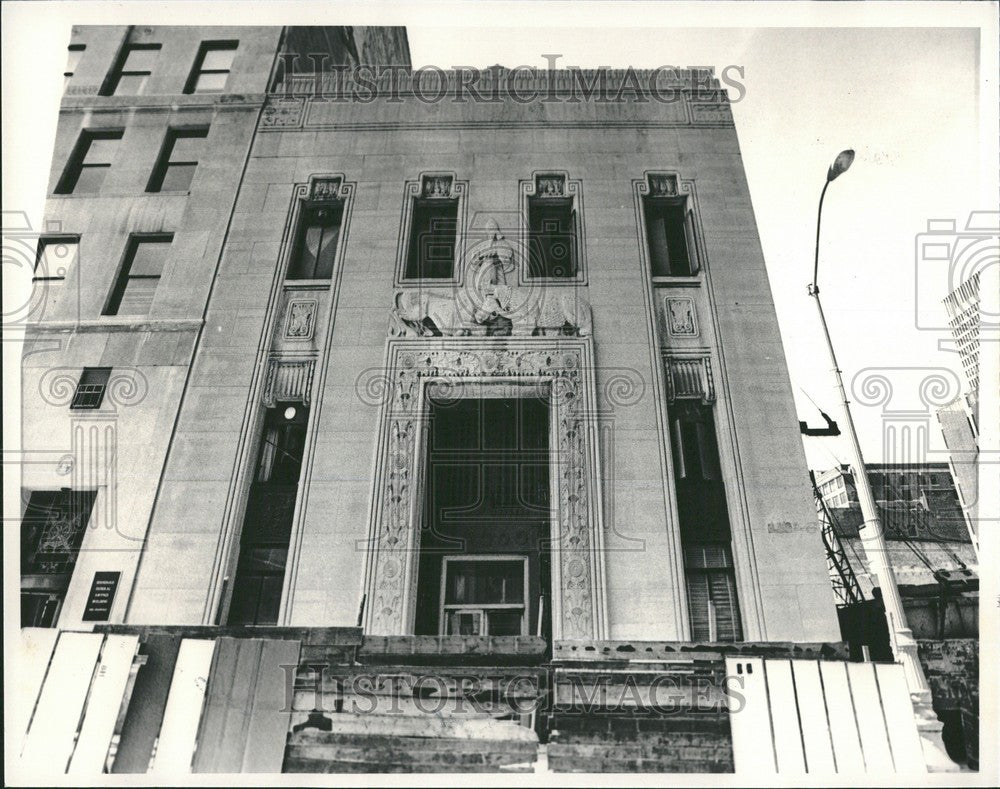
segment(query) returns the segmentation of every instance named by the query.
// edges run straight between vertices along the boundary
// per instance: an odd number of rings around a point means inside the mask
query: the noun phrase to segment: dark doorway
[[[549,413],[547,401],[539,396],[504,399],[431,399],[421,530],[415,632],[419,635],[548,635],[550,629],[549,500]]]

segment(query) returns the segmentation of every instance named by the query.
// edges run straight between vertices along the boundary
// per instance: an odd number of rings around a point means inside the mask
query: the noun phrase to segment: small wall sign
[[[105,622],[109,620],[112,606],[121,575],[120,571],[97,571],[94,575],[83,616],[81,621],[94,622]]]

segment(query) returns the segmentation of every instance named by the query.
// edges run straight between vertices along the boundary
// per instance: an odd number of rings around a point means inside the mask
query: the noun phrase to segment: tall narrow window
[[[673,473],[681,542],[684,552],[691,632],[694,640],[737,641],[742,639],[737,596],[731,551],[732,538],[725,484],[723,480],[713,412],[714,392],[707,359],[671,359],[668,363],[670,442],[673,460]]]
[[[65,171],[56,190],[56,194],[87,193],[97,193],[109,171],[123,134],[122,130],[83,131],[68,163]]]
[[[69,584],[91,514],[96,493],[92,491],[76,491],[65,489],[57,491],[35,491],[30,493],[21,526],[20,544],[21,558],[21,627],[55,627]]]
[[[528,197],[529,251],[528,278],[572,279],[578,275],[578,221],[573,197],[567,194],[564,176],[545,176],[536,178],[535,194]]]
[[[158,192],[185,191],[189,189],[199,162],[202,157],[208,132],[208,127],[185,129],[172,129],[168,130],[165,142],[147,188],[147,192]]]
[[[458,222],[458,199],[452,195],[453,179],[448,176],[428,176],[423,178],[420,196],[414,197],[410,222],[408,252],[404,278],[409,280],[424,279],[449,279],[454,276]]]
[[[139,95],[143,93],[149,77],[152,72],[152,67],[161,48],[161,44],[132,44],[127,46],[115,71],[112,75],[106,95]]]
[[[173,237],[171,234],[145,236],[131,236],[124,261],[107,306],[103,314],[108,315],[143,315],[149,313],[154,295],[162,273]]]
[[[223,41],[221,42],[204,42],[201,46],[192,71],[184,90],[185,93],[199,93],[222,92],[225,88],[238,45],[238,41]]]
[[[229,624],[273,625],[277,624],[294,510],[305,444],[308,409],[298,403],[279,403],[267,411],[255,474],[249,493],[228,619]]]
[[[697,249],[694,238],[693,215],[688,205],[688,198],[677,194],[677,179],[673,176],[649,176],[649,193],[643,199],[643,208],[651,273],[655,277],[692,276],[698,272]]]
[[[100,409],[107,386],[112,368],[105,367],[83,368],[81,376],[78,381],[70,407],[72,409]]]
[[[684,546],[685,566],[692,641],[735,642],[743,639],[737,600],[733,564],[728,544],[699,543]]]
[[[79,251],[79,236],[44,236],[39,239],[37,250],[33,281],[38,282],[63,280],[78,257]]]
[[[74,74],[85,50],[86,46],[82,44],[72,44],[68,46],[67,61],[64,73],[64,90],[68,85]]]
[[[292,280],[309,279],[331,279],[333,271],[343,216],[343,203],[339,201],[332,201],[319,205],[305,205],[300,214],[299,227],[287,278]]]

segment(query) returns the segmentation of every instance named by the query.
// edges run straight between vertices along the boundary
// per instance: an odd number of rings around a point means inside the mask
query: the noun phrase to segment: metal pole
[[[913,707],[927,768],[932,771],[954,771],[958,769],[946,754],[941,736],[942,725],[933,710],[930,689],[920,663],[917,644],[907,623],[895,576],[889,559],[885,537],[869,482],[855,425],[849,407],[849,402],[820,298],[817,280],[821,214],[826,190],[832,180],[829,176],[821,194],[818,211],[813,283],[808,288],[808,294],[814,298],[822,326],[841,404],[851,452],[849,460],[852,467],[864,522],[860,530],[863,550],[879,585],[887,621],[890,644],[895,660],[902,665]]]

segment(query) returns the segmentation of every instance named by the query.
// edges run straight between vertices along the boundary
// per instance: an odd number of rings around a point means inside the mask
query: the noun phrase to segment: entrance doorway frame
[[[378,394],[381,404],[379,440],[375,457],[368,540],[359,546],[366,554],[364,630],[369,635],[410,635],[415,626],[422,501],[427,469],[425,451],[429,427],[429,387],[457,398],[546,396],[549,400],[550,528],[552,639],[586,640],[607,638],[607,625],[600,456],[598,445],[598,416],[592,338],[527,337],[523,338],[452,337],[448,338],[401,338],[388,340],[383,374],[365,380],[365,395]]]

